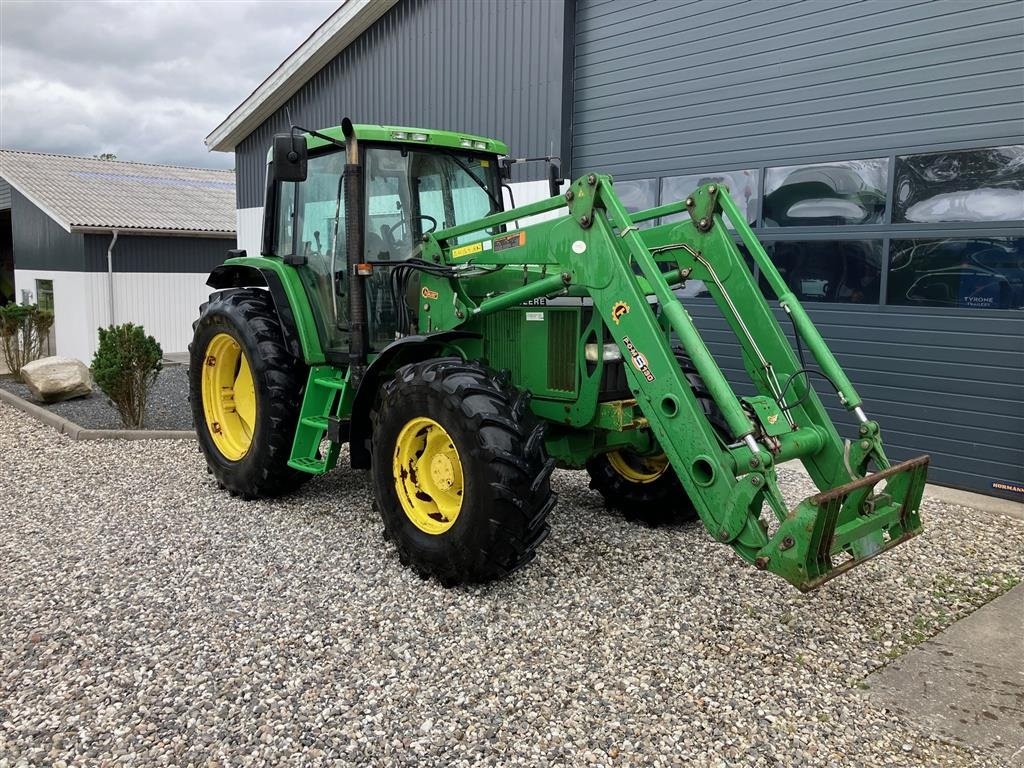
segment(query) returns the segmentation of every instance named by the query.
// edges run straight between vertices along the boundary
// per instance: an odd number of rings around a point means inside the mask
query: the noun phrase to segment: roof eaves
[[[59,215],[50,207],[30,192],[20,180],[8,170],[4,170],[3,179],[20,194],[42,212],[69,233],[72,231],[71,224]]]
[[[223,239],[236,239],[236,230],[207,230],[193,229],[140,227],[128,225],[119,225],[115,224],[110,226],[88,225],[72,225],[68,231],[85,234],[108,234],[115,230],[124,235],[165,236],[178,237],[189,237]]]
[[[347,0],[283,62],[219,125],[206,137],[205,143],[209,150],[230,152],[265,120],[271,116],[318,71],[353,42],[380,17],[396,4],[399,0]]]

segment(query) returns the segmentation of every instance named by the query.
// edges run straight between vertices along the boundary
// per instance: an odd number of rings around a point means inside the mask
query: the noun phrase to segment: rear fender
[[[297,330],[295,318],[279,275],[273,269],[260,269],[250,265],[228,263],[218,266],[212,270],[206,284],[218,290],[247,287],[267,288],[271,295],[287,349],[297,359],[303,359],[303,351]]]
[[[370,468],[372,425],[370,417],[380,386],[389,374],[400,366],[437,357],[447,352],[462,353],[452,346],[454,342],[466,339],[481,339],[480,334],[467,331],[451,330],[424,335],[407,336],[393,342],[383,349],[367,368],[360,383],[353,402],[350,421],[350,459],[352,468],[363,469]]]

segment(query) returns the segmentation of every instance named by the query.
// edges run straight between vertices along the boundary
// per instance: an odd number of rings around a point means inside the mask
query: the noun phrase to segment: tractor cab
[[[366,353],[371,355],[408,330],[403,319],[415,314],[418,271],[395,269],[401,263],[420,258],[424,235],[479,219],[503,210],[499,157],[508,149],[496,140],[462,134],[397,127],[352,125],[320,132],[283,134],[277,138],[269,158],[263,256],[278,256],[297,268],[311,307],[323,351],[329,359],[347,359],[352,342],[353,321],[365,316]],[[487,233],[462,236],[467,243],[484,239]],[[358,178],[358,183],[345,184],[346,173]],[[353,285],[362,285],[361,295],[353,295]]]

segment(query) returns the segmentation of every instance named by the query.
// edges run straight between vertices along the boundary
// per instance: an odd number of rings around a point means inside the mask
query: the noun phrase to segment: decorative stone
[[[27,363],[21,370],[21,378],[35,399],[48,403],[56,402],[86,396],[92,392],[92,384],[89,368],[79,360],[67,357],[53,356]]]

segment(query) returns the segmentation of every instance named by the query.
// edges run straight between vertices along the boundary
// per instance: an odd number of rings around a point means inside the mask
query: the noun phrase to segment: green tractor
[[[700,518],[708,533],[750,563],[806,590],[917,534],[928,457],[891,464],[884,453],[878,424],[865,415],[861,399],[722,186],[704,185],[682,200],[637,213],[627,213],[608,175],[583,174],[561,195],[552,172],[552,198],[505,211],[501,189],[513,162],[500,141],[462,133],[352,123],[346,119],[339,128],[278,134],[269,153],[262,256],[236,251],[208,279],[215,292],[201,309],[191,348],[191,400],[201,448],[218,485],[247,500],[285,494],[335,467],[344,442],[353,468],[370,470],[377,507],[402,562],[446,585],[497,579],[528,563],[548,532],[547,518],[556,500],[549,483],[554,468],[585,470],[609,504],[643,520]],[[700,280],[738,339],[754,395],[738,396],[724,377],[680,298]],[[800,459],[820,491],[789,511],[777,485],[776,465]],[[843,441],[810,383],[810,373],[828,381],[856,425],[857,439]],[[742,242],[790,322],[797,342],[793,350],[737,245]]]

